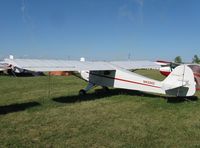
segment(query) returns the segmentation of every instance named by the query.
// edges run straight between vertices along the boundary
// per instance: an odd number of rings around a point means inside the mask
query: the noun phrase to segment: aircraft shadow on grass
[[[107,97],[123,94],[124,95],[129,95],[140,96],[144,96],[141,94],[145,94],[144,93],[137,91],[121,89],[111,89],[108,91],[107,91],[100,89],[96,89],[94,93],[89,93],[85,95],[78,95],[66,96],[62,96],[57,98],[53,98],[54,101],[61,103],[72,103],[86,101],[101,99]],[[148,96],[146,97],[155,97],[155,96],[151,94],[147,94]]]
[[[12,104],[10,105],[0,106],[0,115],[8,114],[9,113],[23,111],[29,108],[36,107],[34,106],[38,106],[41,104],[37,102],[28,102],[26,103]]]
[[[190,101],[198,101],[198,97],[196,96],[193,96],[189,97],[185,98],[187,97],[164,97],[167,101],[169,103],[179,103],[187,101],[189,102]]]
[[[96,89],[94,93],[90,93],[85,95],[78,95],[66,96],[62,96],[57,98],[53,98],[53,102],[54,101],[61,103],[72,103],[86,101],[95,100],[107,97],[118,95],[123,94],[121,95],[126,95],[142,97],[147,97],[149,99],[159,98],[159,97],[164,99],[167,100],[168,103],[180,103],[186,101],[196,101],[199,99],[196,96],[185,99],[186,98],[176,97],[172,97],[160,96],[155,94],[151,94],[143,92],[133,90],[117,89],[111,89],[108,91],[107,91],[100,89]]]

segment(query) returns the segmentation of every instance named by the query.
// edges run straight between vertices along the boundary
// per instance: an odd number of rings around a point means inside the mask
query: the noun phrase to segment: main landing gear
[[[86,95],[87,92],[95,86],[95,84],[89,82],[87,86],[85,87],[87,88],[82,89],[79,91],[79,95]]]
[[[86,91],[83,89],[82,88],[79,92],[79,95],[86,95]]]
[[[89,82],[87,86],[83,89],[82,88],[79,92],[79,95],[86,95],[88,91],[96,86],[95,84]],[[105,86],[103,86],[102,85],[103,91],[108,92],[109,92],[109,88]]]

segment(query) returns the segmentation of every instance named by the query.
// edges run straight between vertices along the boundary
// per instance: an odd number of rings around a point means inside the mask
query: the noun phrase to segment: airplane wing
[[[32,71],[44,71],[42,72],[49,71],[77,71],[96,70],[115,70],[120,67],[120,68],[129,69],[149,68],[152,68],[159,67],[158,65],[153,62],[147,61],[144,62],[140,61],[115,61],[113,62],[87,61],[82,62],[82,61],[61,60],[51,60],[31,59],[5,59],[4,62],[18,68],[27,70]]]
[[[148,61],[111,61],[113,62],[109,62],[120,67],[128,70],[139,69],[159,69],[160,67],[161,66],[155,63],[156,62]]]
[[[106,62],[91,62],[87,61],[83,62],[79,61],[63,60],[49,60],[31,59],[5,59],[5,62],[12,65],[13,66],[22,69],[24,69],[32,71],[70,71],[75,71],[94,70],[115,70],[116,68],[110,64]]]
[[[3,71],[9,69],[8,65],[3,61],[0,61],[0,71]]]
[[[154,62],[162,67],[169,66],[172,68],[174,68],[184,63],[169,62],[168,61],[156,60],[158,61]]]
[[[0,71],[4,71],[5,70],[4,65],[0,64]]]

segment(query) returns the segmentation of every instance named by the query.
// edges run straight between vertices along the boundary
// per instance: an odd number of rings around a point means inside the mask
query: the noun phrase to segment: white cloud
[[[130,21],[134,21],[134,14],[132,10],[130,9],[129,9],[128,5],[124,4],[126,5],[124,5],[119,8],[119,16],[122,17],[127,17]]]
[[[143,7],[144,1],[145,0],[133,0],[140,5],[142,7]]]
[[[22,0],[21,5],[22,18],[24,22],[26,22],[25,13],[26,5],[25,4],[25,0]]]
[[[20,9],[22,14],[22,18],[24,22],[24,23],[28,23],[32,24],[31,18],[28,12],[27,4],[27,0],[21,0],[21,5]]]
[[[144,0],[128,0],[130,1],[125,1],[127,2],[120,7],[118,12],[119,16],[120,17],[127,18],[128,20],[133,22],[134,21],[141,21],[139,22],[143,23],[143,10]]]

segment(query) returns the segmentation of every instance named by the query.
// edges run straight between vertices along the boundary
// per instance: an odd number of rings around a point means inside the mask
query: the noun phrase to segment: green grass
[[[51,77],[49,82],[49,76],[17,78],[4,76],[0,76],[0,147],[200,147],[200,104],[199,100],[193,101],[180,101],[175,98],[171,98],[171,101],[167,101],[167,98],[160,95],[148,94],[132,91],[127,91],[116,89],[111,89],[109,93],[102,92],[99,87],[95,90],[91,90],[88,95],[81,97],[77,95],[79,90],[86,86],[85,82],[73,76],[67,77]],[[151,71],[140,70],[135,72],[148,76],[161,80],[164,78],[156,71],[150,70]],[[200,96],[197,92],[196,96]]]

